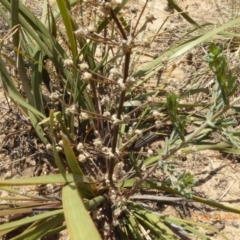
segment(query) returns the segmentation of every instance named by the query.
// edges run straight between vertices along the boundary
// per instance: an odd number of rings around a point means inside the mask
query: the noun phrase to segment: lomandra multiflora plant
[[[239,150],[233,148],[239,143],[232,129],[235,125],[234,117],[222,118],[229,111],[237,111],[238,98],[235,100],[236,82],[228,68],[221,49],[212,44],[208,61],[216,77],[211,96],[203,103],[187,102],[188,98],[197,93],[204,94],[205,90],[196,83],[182,94],[164,91],[160,84],[154,89],[148,89],[149,80],[156,81],[155,77],[166,70],[166,66],[194,47],[239,21],[234,20],[208,33],[172,1],[167,1],[189,24],[189,32],[196,32],[201,34],[162,49],[157,56],[155,52],[155,39],[163,34],[164,26],[170,16],[161,24],[156,22],[157,18],[153,12],[154,6],[147,1],[141,5],[126,1],[58,1],[56,6],[51,6],[44,0],[42,17],[38,19],[27,7],[17,1],[1,0],[0,12],[4,20],[10,26],[9,33],[4,36],[1,46],[2,50],[0,60],[1,82],[5,93],[19,110],[31,123],[38,137],[46,145],[46,151],[52,153],[58,170],[58,174],[20,179],[1,180],[0,185],[1,189],[15,194],[14,204],[5,204],[5,211],[1,214],[8,217],[9,222],[0,226],[0,235],[15,239],[38,239],[51,236],[67,228],[70,239],[176,239],[180,236],[194,234],[203,239],[208,239],[203,233],[193,227],[196,226],[211,230],[225,237],[214,228],[194,221],[165,216],[156,208],[152,208],[140,199],[145,199],[152,203],[157,201],[176,202],[187,198],[229,211],[239,213],[239,210],[230,208],[214,202],[194,196],[189,188],[197,181],[192,174],[179,171],[174,164],[176,159],[186,157],[187,154],[209,149],[239,154]],[[58,186],[61,192],[59,198],[52,198],[25,193],[15,190],[9,186],[46,185],[46,189]],[[19,72],[12,77],[5,66],[10,64]],[[156,140],[161,140],[161,147],[153,149],[146,147]],[[157,32],[149,32],[147,27],[152,24],[160,24]],[[224,136],[218,141],[213,141],[213,134],[224,131]],[[181,196],[169,198],[156,193],[160,191]],[[15,53],[15,57],[10,57],[5,53],[10,47]],[[4,43],[11,37],[13,41],[11,46]],[[192,133],[186,130],[189,125],[194,126]],[[10,216],[18,213],[18,220],[14,220]],[[15,83],[20,81],[21,89]],[[187,103],[179,104],[180,100]]]

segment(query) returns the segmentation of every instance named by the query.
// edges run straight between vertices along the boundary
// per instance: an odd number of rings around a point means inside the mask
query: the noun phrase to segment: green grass
[[[19,110],[28,118],[38,137],[53,154],[59,172],[53,175],[18,179],[0,180],[0,189],[14,194],[14,205],[9,203],[0,216],[20,215],[20,219],[8,222],[0,226],[0,237],[25,226],[24,230],[12,239],[37,239],[53,235],[67,228],[70,239],[102,239],[110,237],[117,239],[178,239],[178,233],[172,230],[174,225],[202,239],[210,239],[199,228],[210,230],[220,235],[224,239],[229,239],[214,228],[195,221],[165,216],[147,208],[143,204],[135,202],[131,197],[142,190],[151,191],[156,190],[172,194],[230,212],[240,213],[240,209],[233,208],[195,196],[191,189],[197,181],[195,176],[187,172],[183,173],[174,166],[174,158],[180,154],[186,155],[205,150],[210,150],[239,155],[239,132],[234,130],[237,124],[236,120],[239,110],[236,78],[228,65],[224,54],[225,48],[215,38],[226,36],[231,39],[237,36],[232,30],[239,25],[240,17],[234,17],[218,26],[214,26],[208,23],[201,25],[195,21],[177,5],[172,1],[168,1],[188,25],[181,38],[159,54],[158,58],[149,58],[149,54],[154,48],[156,37],[163,30],[168,18],[159,27],[156,33],[149,33],[147,26],[154,20],[150,15],[145,19],[146,3],[133,19],[134,12],[129,11],[127,0],[120,2],[99,3],[72,1],[58,1],[54,8],[48,7],[47,0],[43,4],[43,16],[39,19],[35,17],[31,10],[17,1],[0,0],[0,13],[10,29],[6,37],[13,37],[12,46],[7,46],[1,41],[0,70],[0,80],[5,93]],[[202,87],[199,81],[187,85],[183,92],[172,92],[160,84],[155,89],[149,90],[145,86],[150,81],[156,80],[156,74],[162,71],[166,74],[166,65],[172,65],[185,54],[203,44],[209,53],[200,62],[210,65],[204,74],[214,77],[213,84],[208,88]],[[60,201],[29,194],[24,195],[11,187],[31,185],[46,185],[55,184],[61,186],[62,196]],[[164,143],[162,148],[147,152],[146,147],[155,136]],[[18,71],[17,77],[12,77],[6,68],[5,63],[13,65]],[[164,182],[154,177],[156,170],[160,170],[165,177]],[[196,93],[206,97],[202,102],[191,101]],[[41,209],[51,210],[31,216],[36,205]],[[7,49],[15,50],[15,57],[9,57],[6,53]],[[151,59],[143,65],[139,63],[143,59]],[[21,84],[24,94],[18,88],[17,81]],[[104,223],[100,229],[94,225]],[[28,68],[32,69],[29,77],[27,73]],[[186,131],[191,125],[192,131]],[[23,197],[26,204],[22,204]]]

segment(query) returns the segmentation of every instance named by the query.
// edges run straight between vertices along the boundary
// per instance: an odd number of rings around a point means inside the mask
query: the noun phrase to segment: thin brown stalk
[[[134,35],[136,31],[137,27],[142,16],[144,11],[145,11],[146,7],[148,3],[148,0],[146,0],[146,1],[143,7],[138,19],[137,20],[136,25],[135,23],[135,27],[132,33],[133,39],[135,36]]]
[[[128,78],[129,69],[131,53],[131,50],[130,50],[125,53],[124,75],[123,73],[123,82],[126,83],[126,79]],[[114,126],[113,133],[112,145],[111,150],[112,148],[112,153],[115,154],[116,152],[117,143],[118,137],[119,125],[115,125],[117,126]],[[118,27],[121,33],[124,40],[127,40],[127,36],[121,24],[118,19],[113,10],[111,10],[111,15]],[[124,90],[121,92],[119,105],[117,114],[117,118],[120,119],[123,110],[123,106],[125,98],[126,90]],[[108,167],[108,179],[111,180],[115,163],[115,159],[113,158],[109,158]]]
[[[127,36],[124,30],[124,29],[121,24],[113,10],[111,9],[110,13],[112,17],[117,25],[117,26],[121,33],[124,40],[127,40]]]
[[[130,62],[130,58],[131,52],[127,52],[125,56],[124,76],[124,80],[123,82],[125,83],[128,76],[129,66]],[[117,114],[117,118],[120,119],[122,114],[123,106],[125,98],[126,90],[123,90],[120,96],[120,101]],[[112,152],[115,153],[116,153],[117,138],[118,136],[119,125],[116,125],[114,128],[113,138],[112,145]]]

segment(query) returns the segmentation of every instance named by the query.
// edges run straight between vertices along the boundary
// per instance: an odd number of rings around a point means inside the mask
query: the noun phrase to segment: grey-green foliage
[[[209,55],[203,59],[209,63],[210,70],[211,69],[214,73],[219,87],[221,91],[221,95],[217,98],[218,104],[216,105],[220,104],[219,100],[223,99],[225,105],[229,106],[229,98],[235,93],[237,86],[236,81],[236,77],[232,76],[232,72],[228,70],[228,68],[227,63],[225,57],[221,54],[223,54],[223,45],[218,46],[214,44],[211,44],[209,51]]]

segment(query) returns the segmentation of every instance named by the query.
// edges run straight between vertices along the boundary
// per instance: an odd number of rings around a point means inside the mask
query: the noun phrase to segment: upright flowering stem
[[[123,83],[125,84],[128,77],[129,72],[130,58],[131,54],[131,50],[130,48],[125,51],[125,55],[123,79]],[[116,152],[117,142],[118,138],[119,124],[116,124],[114,127],[113,132],[112,147],[111,145],[112,152],[115,156]],[[121,119],[121,115],[123,110],[123,106],[125,98],[126,91],[125,89],[121,92],[119,105],[118,107],[117,118],[120,119]],[[124,31],[121,24],[115,14],[113,10],[111,10],[111,15],[114,20],[116,23],[121,33],[124,40],[124,41],[128,41],[127,36]],[[114,158],[110,158],[109,160],[108,169],[108,179],[111,180],[112,180],[113,169],[114,169],[115,164],[115,160]]]
[[[121,33],[124,40],[127,40],[127,36],[122,26],[115,13],[112,9],[111,9],[110,13],[112,18],[113,18],[115,22],[117,25],[117,26],[119,29]]]

